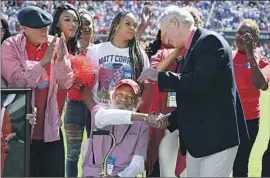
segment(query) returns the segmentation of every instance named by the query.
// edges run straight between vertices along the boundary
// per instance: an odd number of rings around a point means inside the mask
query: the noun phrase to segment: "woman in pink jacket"
[[[52,22],[52,16],[38,7],[29,6],[21,9],[18,15],[18,19],[22,28],[22,33],[9,38],[5,40],[1,47],[2,55],[2,75],[7,82],[9,88],[32,88],[32,105],[37,108],[36,123],[33,133],[31,146],[30,159],[30,177],[64,177],[64,148],[62,135],[60,130],[61,122],[57,99],[57,94],[58,88],[65,89],[70,88],[74,80],[74,76],[70,62],[66,57],[67,49],[64,35],[62,34],[60,40],[59,38],[48,35],[48,27]]]

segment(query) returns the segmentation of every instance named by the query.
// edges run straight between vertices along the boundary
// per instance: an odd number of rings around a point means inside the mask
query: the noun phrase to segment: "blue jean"
[[[81,146],[83,137],[84,129],[85,127],[87,132],[87,136],[89,139],[90,133],[91,115],[89,110],[83,101],[78,101],[68,100],[66,106],[66,110],[64,118],[65,131],[66,135],[67,147],[66,173],[67,178],[68,177],[77,177],[78,171],[78,162],[81,151]]]

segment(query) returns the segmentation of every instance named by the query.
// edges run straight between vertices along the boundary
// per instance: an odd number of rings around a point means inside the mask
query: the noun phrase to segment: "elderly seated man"
[[[92,118],[91,130],[101,129],[109,131],[116,137],[116,145],[110,155],[109,160],[107,163],[107,170],[105,170],[110,176],[117,177],[134,177],[144,171],[144,167],[147,150],[148,138],[148,125],[144,122],[147,118],[147,114],[137,113],[133,111],[133,110],[137,103],[139,91],[140,90],[138,84],[132,80],[128,79],[122,79],[116,86],[112,94],[111,101],[112,99],[111,105],[107,106],[101,105],[97,105],[91,110]],[[86,143],[84,147],[83,177],[99,177],[104,158],[111,148],[112,142],[110,136],[106,135],[92,135]]]

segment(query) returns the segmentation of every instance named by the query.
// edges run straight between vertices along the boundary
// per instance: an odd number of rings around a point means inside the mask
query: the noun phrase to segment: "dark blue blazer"
[[[186,57],[180,63],[180,73],[166,72],[160,72],[158,78],[158,83],[160,91],[176,91],[177,106],[176,110],[172,112],[169,118],[170,125],[168,128],[171,132],[179,128],[180,143],[182,154],[187,150],[191,156],[197,158],[207,156],[235,146],[239,145],[241,137],[248,137],[245,119],[243,113],[236,86],[234,75],[232,59],[232,52],[230,46],[222,36],[215,32],[200,28],[198,28],[195,33],[189,50]]]

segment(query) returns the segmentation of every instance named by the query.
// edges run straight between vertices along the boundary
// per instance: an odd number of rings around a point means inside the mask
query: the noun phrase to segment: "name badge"
[[[49,85],[48,81],[46,81],[44,82],[39,85],[38,84],[38,89],[43,89],[48,87]]]
[[[112,175],[113,169],[115,164],[116,158],[112,156],[109,156],[108,160],[107,161],[107,173],[108,175]]]
[[[168,92],[167,97],[167,107],[177,107],[176,98],[176,92]]]

